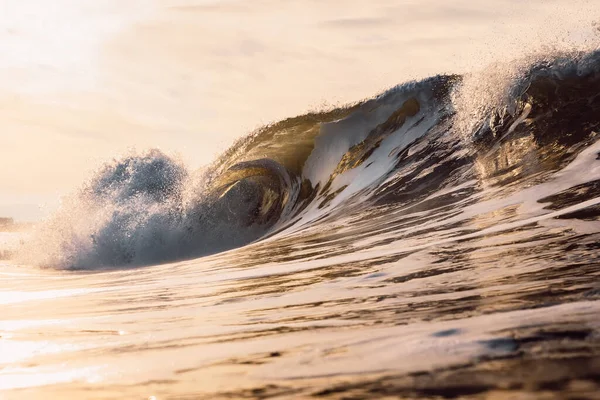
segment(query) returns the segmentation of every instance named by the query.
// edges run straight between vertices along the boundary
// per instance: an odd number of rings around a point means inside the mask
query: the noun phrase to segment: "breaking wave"
[[[372,99],[327,111],[310,113],[269,125],[238,141],[205,170],[192,172],[179,160],[154,149],[107,162],[78,192],[65,200],[60,210],[35,231],[16,256],[23,263],[62,269],[100,269],[148,265],[188,259],[221,252],[287,232],[315,226],[366,207],[383,207],[391,203],[408,207],[441,207],[449,196],[459,196],[461,185],[474,179],[512,193],[564,167],[596,139],[600,123],[600,51],[539,54],[511,64],[500,64],[471,75],[442,75],[402,84]]]

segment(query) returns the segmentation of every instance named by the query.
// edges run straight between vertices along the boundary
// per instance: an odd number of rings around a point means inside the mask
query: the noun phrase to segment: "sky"
[[[494,61],[507,61],[543,45],[571,46],[591,39],[593,22],[600,23],[600,0],[490,0],[478,2],[467,0],[218,0],[0,0],[0,215],[30,222],[48,215],[58,206],[61,198],[76,189],[104,162],[135,149],[157,148],[180,157],[193,169],[211,162],[237,138],[269,122],[324,107],[358,101],[402,82],[442,73],[475,71]]]

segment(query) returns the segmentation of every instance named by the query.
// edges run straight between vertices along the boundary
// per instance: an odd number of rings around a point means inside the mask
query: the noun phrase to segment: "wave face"
[[[21,253],[24,262],[62,269],[93,269],[148,265],[194,258],[235,248],[279,233],[322,224],[339,216],[389,204],[404,208],[419,207],[425,210],[469,196],[472,190],[453,190],[475,178],[485,185],[515,192],[522,186],[562,168],[595,139],[600,117],[600,53],[564,53],[534,57],[467,76],[439,76],[398,86],[372,99],[342,108],[291,118],[263,128],[239,141],[203,172],[190,173],[181,162],[155,150],[115,160],[103,166],[77,194],[66,200],[60,212],[43,226]]]

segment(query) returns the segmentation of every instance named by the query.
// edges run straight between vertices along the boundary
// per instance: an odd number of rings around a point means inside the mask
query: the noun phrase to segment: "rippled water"
[[[600,86],[598,53],[555,55],[525,63],[515,73],[489,76],[441,77],[402,86],[354,107],[284,121],[239,142],[200,181],[208,192],[198,198],[172,188],[191,186],[188,176],[162,154],[150,153],[109,164],[44,227],[29,239],[15,260],[0,265],[0,393],[5,399],[44,398],[129,398],[186,399],[209,398],[320,398],[333,399],[392,398],[598,398],[600,391],[600,184],[600,117]],[[170,264],[147,266],[149,253]]]

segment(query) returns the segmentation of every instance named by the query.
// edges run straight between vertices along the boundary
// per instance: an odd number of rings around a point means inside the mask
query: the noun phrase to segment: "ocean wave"
[[[482,72],[462,76],[443,75],[403,84],[373,98],[352,105],[292,118],[265,127],[241,139],[202,172],[190,172],[182,162],[157,150],[131,154],[106,164],[76,193],[66,199],[58,212],[39,227],[18,252],[17,259],[24,263],[54,268],[87,270],[141,266],[190,259],[231,249],[284,232],[312,228],[358,209],[396,204],[426,208],[444,206],[444,195],[425,203],[430,196],[477,178],[482,184],[516,190],[509,185],[526,185],[530,179],[543,179],[544,173],[558,170],[574,159],[586,146],[595,141],[600,123],[600,51],[589,52],[536,54],[514,63],[494,65]]]

